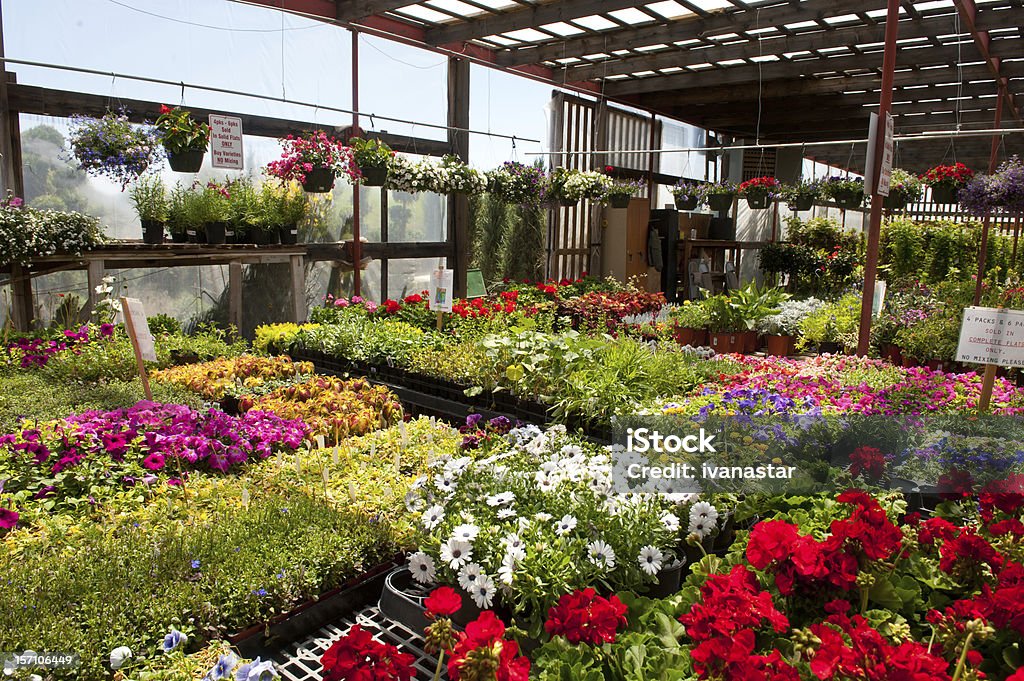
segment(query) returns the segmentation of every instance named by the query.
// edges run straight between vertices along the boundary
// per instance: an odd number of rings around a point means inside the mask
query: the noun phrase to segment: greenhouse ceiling
[[[427,0],[415,4],[391,0],[249,0],[453,54],[465,54],[489,64],[598,95],[742,139],[766,142],[810,142],[864,137],[870,113],[879,105],[886,0],[666,0],[644,3],[615,0]],[[901,3],[893,111],[897,134],[992,128],[997,107],[1002,107],[1002,128],[1020,128],[1024,79],[1023,0],[931,0]],[[905,167],[921,169],[941,158],[953,158],[980,167],[987,165],[991,142],[987,136],[903,143],[897,161]],[[807,155],[838,166],[863,166],[864,144],[854,149],[848,144],[809,149]],[[1024,135],[1007,135],[1002,153],[1024,153]]]

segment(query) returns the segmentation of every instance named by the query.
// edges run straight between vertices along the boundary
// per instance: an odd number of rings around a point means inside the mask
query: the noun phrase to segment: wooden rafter
[[[991,39],[987,30],[979,29],[976,22],[979,14],[974,0],[953,0],[959,13],[965,29],[971,34],[979,53],[988,66],[993,76],[997,82],[1001,82],[1004,76],[1001,70],[1002,59],[991,54],[989,50]],[[1005,102],[1011,114],[1017,121],[1021,121],[1021,113],[1012,94],[1008,93],[1005,96]],[[1005,15],[1003,19],[1009,18]]]
[[[408,0],[335,0],[335,17],[338,21],[347,22],[358,21],[367,17],[384,13],[411,4]]]

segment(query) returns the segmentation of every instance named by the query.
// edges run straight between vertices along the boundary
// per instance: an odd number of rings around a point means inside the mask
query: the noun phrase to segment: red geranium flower
[[[396,646],[375,641],[371,634],[359,625],[353,625],[347,634],[332,645],[323,655],[321,659],[323,681],[411,681],[414,658],[411,654],[399,652]]]
[[[940,569],[948,574],[956,573],[967,578],[975,576],[979,573],[981,565],[988,565],[994,573],[998,573],[1003,561],[1002,556],[983,538],[966,529],[952,540],[946,541],[940,549]]]
[[[850,475],[855,478],[861,475],[870,482],[877,482],[884,475],[886,462],[883,454],[878,448],[863,446],[854,450],[850,456]]]
[[[450,616],[462,608],[462,597],[450,587],[446,586],[441,586],[436,589],[424,600],[424,604],[428,617],[433,618],[441,616]]]
[[[495,669],[495,681],[528,681],[530,664],[528,659],[519,655],[518,643],[504,639],[505,628],[504,623],[490,610],[484,612],[474,621],[469,623],[453,651],[448,666],[448,676],[453,681],[459,681],[464,667],[468,665],[473,666],[483,663]]]
[[[583,642],[597,645],[604,643],[614,643],[618,626],[625,626],[627,607],[617,596],[613,595],[606,599],[597,595],[592,587],[561,596],[557,605],[549,609],[545,630],[552,636],[561,635],[573,644]]]

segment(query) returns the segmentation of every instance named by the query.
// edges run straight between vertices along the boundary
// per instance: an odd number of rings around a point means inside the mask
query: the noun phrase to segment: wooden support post
[[[241,261],[230,261],[229,266],[228,290],[229,296],[228,323],[232,326],[240,333],[242,328],[243,274]]]
[[[447,123],[455,129],[448,130],[448,139],[454,154],[464,161],[468,162],[469,141],[470,83],[470,61],[449,56],[448,65]],[[464,298],[466,294],[466,274],[469,268],[471,244],[469,242],[469,198],[464,194],[458,193],[450,196],[448,200],[448,240],[451,245],[452,259],[447,266],[453,270],[454,295]]]
[[[978,407],[980,413],[984,413],[988,411],[990,406],[994,385],[997,370],[997,366],[993,364],[987,364],[984,371],[981,392]]]
[[[292,314],[292,321],[298,324],[306,322],[307,312],[305,269],[304,257],[301,255],[291,255],[290,259],[292,298],[293,305]],[[354,270],[358,273],[358,264]]]
[[[12,304],[11,319],[15,329],[26,332],[30,331],[34,318],[34,301],[31,277],[21,265],[13,264],[11,268],[11,276],[10,280],[12,297]]]
[[[4,62],[0,62],[0,196],[4,196],[9,191],[18,196],[22,196],[24,191],[23,182],[19,179],[21,175],[20,152],[20,135],[16,137],[15,133],[20,127],[16,122],[18,114],[10,109],[8,97],[8,74],[5,69]],[[2,1],[0,1],[0,58],[5,56],[4,47],[2,13]]]
[[[883,198],[877,191],[877,184],[881,166],[885,140],[885,129],[887,118],[891,110],[893,94],[893,85],[896,57],[900,0],[888,0],[885,28],[885,44],[883,57],[881,90],[878,114],[878,132],[873,157],[873,175],[875,186],[868,188],[871,192],[871,207],[867,241],[865,270],[857,354],[862,357],[868,354],[870,342],[870,331],[873,314],[873,301],[879,256],[879,247]]]
[[[105,261],[101,259],[92,259],[87,262],[87,277],[88,295],[86,304],[83,310],[83,315],[87,317],[92,315],[99,301],[99,295],[96,288],[103,286],[103,279],[105,275]]]
[[[979,250],[977,275],[973,303],[976,306],[980,304],[981,295],[983,287],[984,271],[987,259],[988,239],[990,228],[990,215],[987,211],[984,218]],[[998,88],[997,102],[994,120],[994,129],[1000,129],[1002,116],[1002,104],[1005,92],[1005,83],[1000,81]],[[990,157],[988,168],[989,176],[994,173],[998,156],[1000,137],[994,134],[991,141]]]

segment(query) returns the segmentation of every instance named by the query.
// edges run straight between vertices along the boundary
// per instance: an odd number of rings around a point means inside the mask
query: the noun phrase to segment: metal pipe
[[[466,133],[540,144],[541,140],[519,136],[468,129],[380,115],[279,97],[258,94],[224,88],[182,82],[175,82],[163,79],[93,69],[10,58],[0,58],[0,62],[35,67],[44,68],[144,82],[245,97],[288,104],[338,113],[369,116],[375,119],[413,125],[419,127],[458,131]],[[353,30],[353,43],[357,34]],[[358,110],[358,105],[353,101],[353,106]]]
[[[361,217],[360,202],[362,185],[358,182],[353,182],[353,244],[352,248],[353,268],[353,294],[357,296],[361,295],[361,230],[360,221]],[[359,105],[359,48],[358,43],[359,33],[353,30],[351,34],[351,91],[353,111],[352,116],[352,130],[355,135],[360,134],[358,109]],[[382,302],[387,296],[387,291],[381,293]]]
[[[871,192],[871,208],[867,237],[866,258],[857,354],[863,357],[868,354],[870,339],[870,332],[873,313],[873,302],[878,265],[883,196],[879,193],[878,186],[883,154],[885,149],[887,120],[892,106],[894,74],[896,63],[896,46],[900,6],[900,0],[888,0],[887,16],[885,26],[885,45],[883,57],[881,90],[876,132],[875,146],[873,158],[872,187],[868,188]]]

